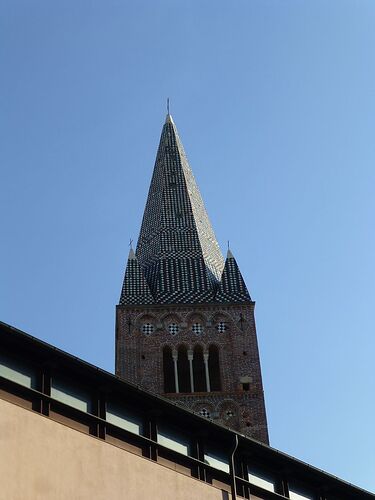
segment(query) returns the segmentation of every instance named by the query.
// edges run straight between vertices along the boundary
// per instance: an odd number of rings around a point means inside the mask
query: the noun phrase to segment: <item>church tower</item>
[[[224,260],[214,233],[172,117],[168,113],[162,132],[136,250],[130,249],[119,305],[116,310],[116,374],[126,380],[139,385],[144,389],[166,397],[186,408],[268,444],[268,434],[254,316],[254,306],[236,261],[230,250]]]

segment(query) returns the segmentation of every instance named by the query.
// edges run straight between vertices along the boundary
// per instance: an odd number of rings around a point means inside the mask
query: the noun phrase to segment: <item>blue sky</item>
[[[228,238],[255,302],[271,445],[367,489],[375,490],[374,361],[375,238],[374,233],[375,140],[375,2],[363,0],[142,1],[34,0],[3,0],[0,5],[0,154],[1,176],[0,218],[3,238],[0,250],[0,319],[108,370],[114,369],[114,314],[120,291],[130,237],[137,238],[165,111],[167,97],[221,247],[225,251]]]

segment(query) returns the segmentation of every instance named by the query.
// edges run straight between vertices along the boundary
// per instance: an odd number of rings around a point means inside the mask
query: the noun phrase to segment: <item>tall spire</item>
[[[156,303],[182,303],[206,302],[212,300],[220,279],[224,265],[224,260],[217,242],[200,193],[187,159],[172,117],[168,112],[162,132],[159,146],[137,246],[136,255]]]
[[[247,302],[251,299],[237,264],[229,248],[225,263],[211,225],[202,199],[172,117],[168,112],[163,128],[160,141],[137,246],[135,254],[131,248],[119,304],[177,304]]]

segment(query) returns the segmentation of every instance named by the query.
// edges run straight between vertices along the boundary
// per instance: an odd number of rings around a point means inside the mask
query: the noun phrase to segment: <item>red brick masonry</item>
[[[205,408],[210,414],[210,418],[256,439],[268,444],[268,433],[254,316],[254,302],[247,304],[216,304],[128,306],[124,305],[117,306],[116,321],[116,374],[126,380],[139,385],[146,390],[165,396],[196,413]],[[192,350],[198,343],[205,352],[212,343],[218,347],[222,391],[184,394],[164,394],[163,367],[163,349],[166,345],[176,349],[182,344]],[[147,336],[141,331],[144,323],[154,324],[154,332]],[[175,335],[169,334],[168,327],[169,323],[177,323],[180,331]],[[191,327],[195,323],[200,323],[203,327],[203,334],[194,334]],[[215,325],[222,321],[228,326],[225,332],[219,333]]]

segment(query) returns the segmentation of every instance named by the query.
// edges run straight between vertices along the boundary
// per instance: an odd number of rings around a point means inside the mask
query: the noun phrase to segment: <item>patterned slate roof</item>
[[[150,304],[154,303],[154,299],[151,293],[148,285],[138,261],[132,248],[130,250],[120,299],[120,304]]]
[[[144,214],[135,255],[129,259],[120,300],[120,304],[149,304],[151,299],[153,304],[194,303],[217,302],[216,293],[221,290],[219,301],[228,302],[227,297],[232,294],[237,284],[242,286],[238,294],[238,300],[249,300],[249,295],[243,292],[243,276],[224,270],[224,260],[210,222],[200,193],[172,118],[168,113],[162,132]],[[226,281],[225,287],[220,285],[222,274]],[[233,285],[230,293],[228,285],[233,278]]]
[[[228,250],[227,258],[225,264],[220,285],[215,298],[217,302],[227,302],[231,303],[236,302],[241,302],[252,301],[236,261],[231,251]]]

